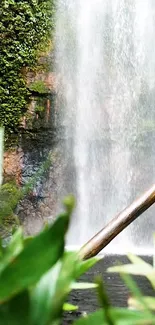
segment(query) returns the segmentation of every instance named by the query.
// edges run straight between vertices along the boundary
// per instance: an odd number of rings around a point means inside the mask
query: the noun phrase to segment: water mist
[[[155,170],[155,39],[154,35],[155,27],[155,5],[153,1],[129,0],[58,0],[56,18],[56,58],[55,63],[56,71],[59,81],[59,89],[57,97],[57,104],[60,117],[58,125],[61,131],[64,168],[62,179],[62,184],[59,194],[60,198],[69,192],[73,192],[77,200],[77,206],[73,218],[68,238],[68,245],[81,245],[105,225],[115,214],[119,212],[129,204],[152,184]],[[155,211],[153,207],[148,212],[116,238],[108,248],[111,252],[133,250],[141,248],[146,251],[152,247],[152,236],[155,229],[154,215]]]

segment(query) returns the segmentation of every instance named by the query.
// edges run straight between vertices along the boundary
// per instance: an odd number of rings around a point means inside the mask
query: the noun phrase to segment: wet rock
[[[54,72],[44,72],[42,71],[37,73],[33,72],[28,72],[27,77],[27,84],[29,88],[31,84],[37,81],[43,81],[49,91],[54,92],[56,91],[57,87],[57,78]]]
[[[4,160],[3,167],[4,177],[6,182],[14,180],[18,186],[19,184],[20,186],[21,180],[22,166],[24,153],[23,152],[22,148],[17,148],[15,149],[6,151],[4,154]]]

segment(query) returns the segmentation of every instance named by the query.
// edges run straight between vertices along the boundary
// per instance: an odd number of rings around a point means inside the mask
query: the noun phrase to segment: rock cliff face
[[[28,72],[26,76],[27,82],[27,86],[29,90],[30,94],[30,101],[28,109],[21,121],[21,126],[23,130],[28,130],[34,133],[37,130],[44,128],[51,128],[52,123],[54,119],[55,111],[54,105],[55,95],[57,90],[57,86],[56,77],[54,73],[50,71],[40,71],[38,72]]]
[[[40,142],[42,142],[44,135],[50,132],[50,133],[54,131],[55,117],[56,112],[55,109],[55,96],[57,89],[56,75],[51,71],[45,71],[39,68],[39,71],[30,72],[26,73],[27,87],[30,93],[30,98],[29,102],[28,109],[24,116],[21,120],[21,131],[18,138],[16,145],[9,145],[9,149],[4,154],[4,175],[5,181],[15,180],[17,185],[20,185],[21,181],[22,173],[22,166],[24,158],[24,147],[26,142],[33,141],[34,139],[38,139],[38,147]],[[45,56],[40,58],[39,64],[49,64],[50,58],[52,61],[51,54]]]
[[[55,108],[55,95],[57,91],[57,83],[55,74],[51,72],[40,71],[36,73],[30,71],[27,75],[27,86],[30,92],[30,101],[28,109],[21,121],[21,131],[18,138],[18,143],[7,150],[4,154],[4,163],[3,167],[4,173],[4,182],[14,181],[18,187],[22,187],[35,178],[36,175],[46,160],[49,153],[53,154],[57,146],[56,129],[57,112]],[[52,158],[48,171],[38,178],[34,184],[32,190],[19,204],[17,208],[16,213],[24,227],[26,234],[31,234],[40,230],[43,225],[45,220],[48,221],[53,220],[52,211],[55,216],[54,208],[55,210],[56,193],[53,188],[56,187],[57,180],[56,179],[59,172],[53,173],[53,164],[59,165],[58,164],[55,159]],[[49,185],[49,178],[51,178],[51,185]]]
[[[19,185],[21,184],[22,170],[22,166],[24,153],[22,149],[23,148],[17,148],[6,151],[4,154],[4,160],[3,165],[5,183],[14,180],[18,186]]]
[[[46,87],[47,88],[47,92],[55,92],[57,88],[56,76],[54,72],[49,71],[49,72],[40,71],[36,73],[34,72],[28,72],[27,77],[27,83],[28,87],[32,86],[30,85],[37,81],[42,81]]]
[[[25,158],[27,157],[27,163],[25,159],[25,167],[23,169],[23,182],[27,182],[26,181],[27,176],[31,174],[35,176],[37,169],[38,171],[42,164],[42,160],[45,160],[48,154],[51,153],[51,158],[50,165],[46,173],[43,174],[37,181],[31,192],[19,204],[17,209],[17,213],[24,228],[25,234],[30,235],[38,232],[43,227],[45,223],[51,223],[55,219],[57,212],[57,203],[58,199],[57,195],[60,184],[59,180],[61,179],[61,164],[59,154],[55,146],[51,147],[46,146],[46,148],[39,148],[38,153],[36,149],[34,159],[32,162],[33,157],[29,152],[25,153]]]

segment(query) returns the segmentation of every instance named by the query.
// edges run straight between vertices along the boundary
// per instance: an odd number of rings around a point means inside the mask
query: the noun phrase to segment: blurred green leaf
[[[144,307],[142,303],[137,299],[133,297],[130,297],[128,300],[128,306],[135,309],[140,310],[144,310]],[[155,298],[153,297],[147,296],[143,296],[143,300],[150,310],[151,310],[155,311]]]
[[[149,306],[148,306],[146,301],[143,299],[143,295],[141,291],[134,280],[133,280],[131,276],[127,274],[122,274],[121,276],[127,287],[130,291],[133,296],[140,302],[143,307],[143,308],[145,311],[145,313],[149,316],[147,317],[152,317],[152,314],[150,310],[149,311]]]
[[[151,269],[147,267],[142,268],[142,266],[141,265],[131,264],[127,264],[125,265],[115,266],[108,268],[108,272],[117,273],[127,273],[135,275],[148,276],[148,274],[152,274],[154,272],[153,269]]]
[[[42,324],[40,325],[46,324],[49,320],[51,312],[52,301],[53,301],[56,290],[56,286],[61,267],[61,262],[58,262],[53,268],[44,275],[33,290],[32,292],[31,305],[31,313],[32,323],[37,325]]]
[[[97,288],[98,285],[95,283],[80,282],[75,282],[77,283],[73,283],[71,286],[72,291],[73,289],[76,290],[81,290],[90,289]]]
[[[136,275],[144,276],[148,278],[148,279],[151,283],[154,289],[155,289],[155,269],[148,263],[147,263],[140,258],[132,254],[127,255],[133,264],[129,264],[118,266],[116,266],[108,268],[108,272],[117,273],[122,273]]]
[[[102,259],[98,257],[94,257],[92,258],[91,258],[85,261],[83,261],[80,259],[79,258],[79,263],[77,265],[76,275],[77,277],[78,278],[84,274],[98,262]]]
[[[153,237],[154,248],[153,261],[153,267],[155,270],[155,234],[154,232]]]
[[[3,250],[3,254],[0,265],[0,272],[12,261],[13,261],[16,256],[21,252],[24,246],[23,243],[24,243],[23,236],[22,227],[18,228],[12,237],[8,245]]]
[[[17,295],[4,304],[0,305],[0,325],[28,325],[30,324],[29,319],[29,311],[30,303],[28,290],[23,292]]]
[[[34,325],[39,325],[50,324],[55,321],[59,321],[62,315],[63,306],[68,295],[71,289],[71,284],[75,281],[76,277],[76,264],[78,260],[76,253],[68,253],[63,257],[61,262],[59,262],[44,276],[42,278],[33,291],[32,298],[32,320]]]
[[[113,316],[113,320],[114,318],[117,325],[142,325],[146,324],[153,325],[155,321],[155,319],[154,315],[149,315],[148,317],[148,313],[140,311],[135,311],[124,308],[111,308],[111,312]]]
[[[107,325],[107,323],[105,323],[105,321],[104,312],[101,310],[98,311],[89,315],[83,317],[77,320],[72,324],[74,325]]]
[[[155,318],[154,316],[148,317],[148,315],[141,311],[134,311],[124,308],[113,308],[111,307],[109,311],[110,315],[110,317],[114,320],[114,324],[117,325],[145,325],[143,324],[154,325],[155,323]],[[100,310],[92,314],[86,316],[74,322],[73,325],[109,325],[108,321],[106,319],[104,310]]]
[[[110,313],[110,302],[108,297],[101,277],[99,277],[96,280],[97,285],[98,283],[98,291],[99,301],[104,311],[105,319],[107,323],[107,324],[111,325],[115,325],[113,324],[115,323],[113,318],[111,314]]]
[[[42,277],[40,281],[37,285],[32,294],[32,316],[33,324],[38,325],[43,325],[49,322],[59,321],[61,317],[64,303],[71,289],[87,289],[94,288],[98,285],[91,283],[77,283],[75,282],[78,276],[79,276],[89,267],[94,264],[95,260],[94,259],[89,263],[85,263],[85,267],[80,268],[82,262],[79,259],[77,253],[73,252],[65,252],[61,262],[60,260],[46,275]]]
[[[0,275],[0,300],[1,302],[7,299],[11,296],[36,283],[40,279],[42,275],[50,269],[57,261],[62,255],[64,250],[64,235],[67,229],[69,220],[69,215],[64,213],[64,214],[60,216],[50,228],[42,232],[37,236],[33,238],[20,254],[4,269]]]
[[[24,238],[24,246],[25,246],[31,242],[33,238],[33,236],[28,236]]]
[[[64,303],[63,307],[63,311],[74,311],[78,310],[79,307],[69,303]]]
[[[18,255],[22,250],[24,246],[24,242],[23,233],[22,227],[19,227],[13,235],[8,245],[5,250],[5,253],[8,257],[10,254],[10,257],[14,257]]]
[[[143,266],[147,268],[150,266],[152,268],[151,264],[148,263],[143,260],[142,258],[131,253],[130,253],[127,255],[131,262],[134,264]]]
[[[68,196],[64,198],[63,202],[64,206],[69,214],[71,215],[75,206],[75,197],[71,194],[69,195]]]

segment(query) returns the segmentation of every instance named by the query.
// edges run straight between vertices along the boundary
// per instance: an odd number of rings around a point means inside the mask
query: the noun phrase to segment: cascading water
[[[73,192],[77,199],[77,205],[68,237],[68,245],[81,245],[99,230],[118,212],[131,203],[134,198],[148,188],[153,182],[155,167],[155,70],[155,5],[153,0],[58,0],[56,20],[56,71],[59,78],[59,90],[57,98],[57,106],[60,113],[60,127],[63,137],[62,143],[64,167],[60,197],[68,192]],[[154,214],[153,206],[148,212],[120,235],[108,248],[112,250],[129,250],[140,247],[146,250],[152,246],[152,233],[155,229]]]

